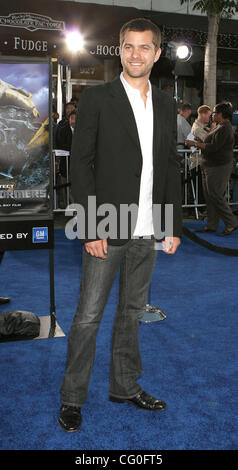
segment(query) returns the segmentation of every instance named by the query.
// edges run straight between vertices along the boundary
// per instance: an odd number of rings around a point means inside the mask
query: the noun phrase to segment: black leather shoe
[[[59,416],[58,421],[59,424],[62,429],[67,432],[75,432],[79,430],[81,426],[82,419],[81,418],[81,410],[80,408],[64,405],[62,405]]]
[[[3,304],[11,302],[10,301],[10,299],[6,297],[0,297],[0,304]]]
[[[123,403],[127,402],[132,404],[138,408],[150,411],[160,411],[166,409],[167,407],[166,403],[149,395],[145,392],[141,390],[135,397],[128,399],[123,399],[117,398],[113,396],[109,396],[110,401],[119,403]]]

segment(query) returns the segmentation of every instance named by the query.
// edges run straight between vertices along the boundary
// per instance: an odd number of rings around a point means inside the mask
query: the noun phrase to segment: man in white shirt
[[[190,136],[193,136],[193,141],[198,139],[203,142],[211,129],[208,127],[211,115],[211,111],[210,107],[206,105],[201,105],[197,110],[198,116],[192,125],[191,134],[188,135],[185,141],[186,145],[191,148],[192,152],[190,156],[190,163],[191,177],[195,188],[198,183],[198,203],[204,205],[205,201],[203,193],[202,176],[200,164],[200,156],[198,150],[194,145],[194,142],[189,140]],[[197,182],[195,181],[197,177]]]
[[[181,107],[179,113],[177,117],[177,140],[178,148],[184,148],[185,144],[185,141],[188,135],[191,131],[191,126],[188,121],[192,111],[191,109],[191,105],[189,103],[185,103],[181,105]]]
[[[134,236],[141,236],[152,235],[154,232],[152,212],[152,200],[153,178],[153,117],[152,94],[151,85],[148,81],[149,89],[147,93],[145,103],[142,98],[139,89],[132,87],[124,77],[125,71],[120,77],[124,87],[133,110],[137,126],[141,148],[143,161],[140,185],[139,205],[137,223],[135,229]]]
[[[88,386],[94,360],[97,333],[112,284],[120,268],[119,300],[113,328],[109,398],[113,402],[122,403],[127,402],[141,409],[152,411],[165,410],[166,403],[147,394],[136,381],[143,371],[138,339],[139,323],[142,316],[157,254],[154,244],[153,204],[173,204],[173,231],[166,237],[164,251],[168,254],[174,254],[180,243],[181,227],[180,174],[176,159],[176,104],[170,96],[151,86],[149,78],[153,64],[160,58],[160,32],[157,26],[145,19],[135,19],[122,27],[120,35],[121,59],[123,70],[122,76],[112,82],[85,90],[80,100],[73,141],[71,157],[71,181],[74,200],[83,206],[91,227],[93,223],[88,201],[89,196],[95,196],[97,206],[107,203],[113,204],[119,214],[122,205],[138,204],[138,212],[134,231],[125,238],[120,235],[122,222],[119,217],[118,237],[101,238],[98,234],[93,240],[88,231],[84,239],[83,268],[79,304],[70,330],[66,371],[61,388],[61,399],[62,405],[58,421],[63,430],[69,432],[77,431],[81,425],[81,408],[87,398]]]

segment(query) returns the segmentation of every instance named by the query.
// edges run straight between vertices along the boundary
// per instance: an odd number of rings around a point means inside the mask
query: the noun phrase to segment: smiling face
[[[155,46],[153,42],[153,34],[151,30],[147,30],[142,32],[132,31],[126,31],[124,41],[121,45],[120,49],[121,57],[121,61],[123,68],[124,75],[135,79],[145,77],[149,77],[152,68],[154,64],[159,58],[161,53],[161,49],[155,50]]]

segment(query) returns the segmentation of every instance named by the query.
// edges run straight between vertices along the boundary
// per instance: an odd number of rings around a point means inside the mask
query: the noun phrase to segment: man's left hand
[[[176,251],[181,242],[179,237],[165,237],[165,241],[163,242],[162,243],[163,247],[163,251],[167,254],[175,254]]]

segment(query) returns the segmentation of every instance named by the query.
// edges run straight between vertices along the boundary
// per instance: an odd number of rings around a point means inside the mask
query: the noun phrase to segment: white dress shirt
[[[133,110],[138,132],[142,155],[143,164],[141,176],[139,200],[138,215],[136,225],[133,236],[149,236],[154,234],[152,204],[153,178],[153,113],[152,94],[151,83],[148,81],[149,89],[145,106],[139,90],[131,86],[124,77],[122,72],[120,77]]]

